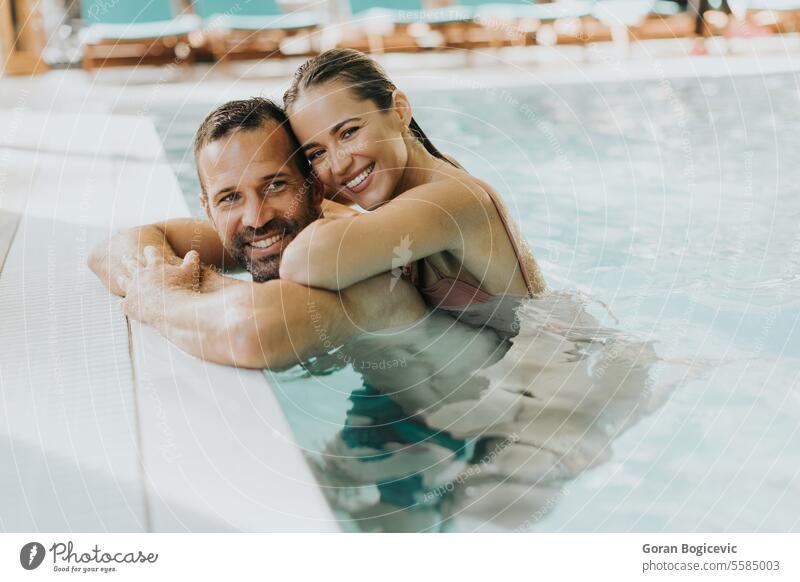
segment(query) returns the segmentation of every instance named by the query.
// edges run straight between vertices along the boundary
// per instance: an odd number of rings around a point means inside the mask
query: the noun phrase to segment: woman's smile
[[[352,193],[356,194],[364,191],[369,185],[371,183],[375,168],[375,162],[372,162],[366,167],[353,174],[343,181],[343,185]]]

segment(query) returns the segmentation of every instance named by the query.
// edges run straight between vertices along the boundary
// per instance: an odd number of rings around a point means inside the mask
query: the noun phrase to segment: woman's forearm
[[[352,217],[336,219],[321,219],[313,223],[301,232],[285,249],[281,259],[280,272],[280,279],[308,286],[335,291],[350,285],[355,281],[347,280],[346,284],[342,284],[339,269],[339,249],[342,238],[346,232],[348,224],[352,221]]]

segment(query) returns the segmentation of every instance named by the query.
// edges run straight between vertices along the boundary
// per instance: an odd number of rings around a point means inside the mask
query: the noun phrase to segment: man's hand
[[[129,274],[118,276],[117,285],[124,291],[123,310],[128,317],[156,327],[165,318],[168,305],[167,298],[178,293],[199,293],[201,289],[203,272],[198,253],[190,250],[183,260],[167,261],[152,245],[144,248],[142,258],[127,257],[124,262]]]
[[[226,286],[237,285],[241,285],[242,282],[234,278],[223,275],[213,266],[201,264],[200,269],[200,293],[210,293],[223,290]]]

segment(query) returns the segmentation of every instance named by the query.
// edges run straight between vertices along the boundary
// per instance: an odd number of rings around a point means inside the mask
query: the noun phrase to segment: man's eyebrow
[[[362,117],[352,117],[341,121],[336,124],[330,129],[329,133],[332,135],[336,134],[344,125],[350,122],[355,121],[360,121]],[[301,146],[301,150],[304,151],[311,148],[320,145],[316,142],[310,142]]]
[[[279,171],[274,173],[263,176],[260,180],[260,182],[270,182],[280,177],[288,177],[291,175],[287,172],[283,171]]]
[[[280,171],[274,173],[268,174],[260,178],[260,183],[271,182],[277,178],[290,177],[289,173],[284,171]],[[212,194],[211,199],[214,200],[221,195],[237,191],[239,187],[235,186],[228,186],[219,190]]]

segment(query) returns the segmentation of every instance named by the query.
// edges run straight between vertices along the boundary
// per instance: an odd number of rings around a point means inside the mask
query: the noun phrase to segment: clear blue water
[[[505,198],[532,247],[553,294],[519,310],[520,335],[512,340],[430,319],[423,328],[378,344],[361,339],[348,348],[351,359],[363,363],[323,374],[299,369],[268,377],[345,530],[714,531],[800,531],[800,333],[800,164],[800,85],[795,74],[774,75],[524,87],[505,89],[466,88],[449,92],[411,94],[418,121],[434,141],[476,175],[492,183]],[[160,112],[157,121],[191,207],[199,212],[189,148],[191,134],[207,109]],[[393,369],[365,370],[364,362],[403,362]]]

